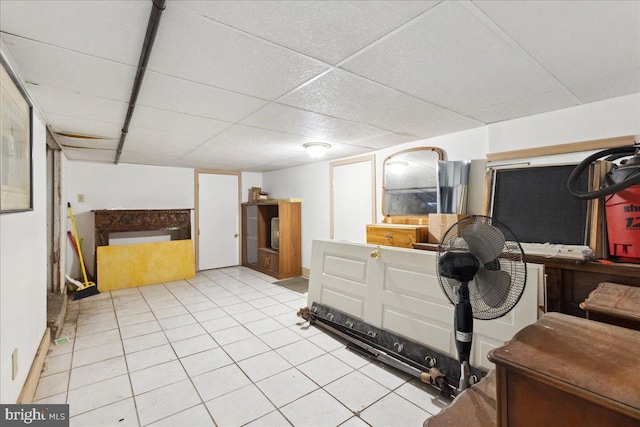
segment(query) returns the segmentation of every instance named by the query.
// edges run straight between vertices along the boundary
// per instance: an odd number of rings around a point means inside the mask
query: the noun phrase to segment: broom
[[[82,272],[83,274],[84,283],[81,283],[75,291],[73,300],[77,300],[91,296],[99,293],[99,291],[96,284],[88,281],[86,270],[82,254],[82,251],[78,249],[78,255]],[[72,211],[70,202],[68,204],[68,211],[71,221],[74,234],[74,238],[76,243],[79,241],[74,217]]]

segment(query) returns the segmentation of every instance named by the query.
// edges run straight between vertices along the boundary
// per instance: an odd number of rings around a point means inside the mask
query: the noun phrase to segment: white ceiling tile
[[[618,74],[593,81],[570,87],[571,92],[583,102],[592,102],[619,96],[640,92],[640,68],[629,72]]]
[[[293,2],[271,1],[241,1],[191,2],[176,2],[179,6],[241,30],[247,32],[330,64],[335,64],[419,15],[435,5],[439,1],[382,1],[370,2],[348,1],[301,1]]]
[[[62,145],[65,149],[70,148],[83,148],[103,150],[116,150],[120,139],[96,138],[76,138],[59,135],[55,136],[57,142]]]
[[[75,51],[132,65],[137,65],[142,47],[152,5],[150,1],[13,1],[2,0],[0,18],[0,31]]]
[[[153,129],[130,126],[124,146],[128,151],[153,153],[155,152],[168,153],[172,152],[179,156],[189,152],[206,141],[207,137],[196,136],[176,133]]]
[[[346,62],[343,68],[461,114],[561,88],[556,80],[532,60],[488,28],[466,8],[457,2],[443,2],[422,17],[391,37]]]
[[[156,153],[141,153],[123,150],[119,161],[122,163],[143,164],[149,165],[168,166],[173,166],[179,160],[180,156],[172,154]]]
[[[192,115],[169,111],[138,105],[135,109],[132,118],[131,125],[140,128],[155,129],[163,131],[182,134],[186,135],[210,138],[214,136],[231,125],[230,123],[212,119],[200,117]]]
[[[534,1],[520,2],[498,1],[484,1],[473,3],[566,86],[572,86],[640,68],[640,1]]]
[[[388,132],[372,127],[350,122],[332,117],[276,103],[272,103],[243,120],[240,124],[267,129],[301,135],[318,140],[351,143],[383,135]]]
[[[373,149],[380,149],[410,142],[418,140],[423,139],[422,137],[412,136],[404,134],[388,133],[388,134],[355,143],[357,145]]]
[[[327,69],[317,61],[303,57],[288,50],[239,33],[200,15],[175,7],[176,3],[169,3],[164,13],[148,66],[151,70],[220,88],[270,100],[278,97]]]
[[[198,2],[169,0],[161,19],[156,40],[120,161],[124,162],[262,172],[344,157],[505,120],[640,91],[640,2],[559,2],[307,1],[285,2]],[[56,135],[70,159],[113,163],[152,4],[150,0],[133,2],[95,1],[0,1],[0,36],[3,52],[18,73],[41,116]],[[329,142],[333,146],[322,160],[309,159],[302,144],[313,141]],[[64,137],[64,133],[103,137],[99,139]],[[323,61],[344,65],[348,70],[334,68]]]
[[[116,155],[116,150],[105,150],[85,148],[63,148],[63,152],[69,160],[77,160],[97,162],[106,163],[114,163]]]
[[[38,103],[45,114],[50,112],[56,114],[105,122],[118,123],[121,127],[124,122],[127,111],[127,103],[93,96],[75,93],[56,88],[43,86],[28,85],[28,89],[37,99]],[[75,132],[75,129],[68,129],[69,132]]]
[[[193,168],[216,170],[229,170],[255,172],[263,172],[265,164],[270,164],[274,162],[271,159],[266,163],[258,157],[249,157],[245,156],[241,153],[237,154],[231,153],[222,153],[218,151],[206,151],[198,149],[182,158],[175,163],[176,166],[195,167]]]
[[[579,104],[579,102],[573,94],[566,89],[562,89],[528,98],[521,99],[500,105],[494,106],[466,114],[468,116],[484,123],[491,123],[545,112],[565,108]]]
[[[483,123],[473,119],[456,114],[452,116],[448,116],[431,123],[429,138],[433,137],[462,131],[483,126]]]
[[[3,35],[3,39],[16,63],[16,68],[23,80],[35,85],[54,87],[68,91],[110,99],[128,103],[136,72],[135,67],[64,49],[55,47],[9,35]]]
[[[161,109],[173,111],[230,122],[235,122],[239,121],[268,103],[267,101],[189,81],[156,73],[151,71],[147,71],[138,99],[138,104]]]
[[[67,116],[53,113],[45,113],[43,114],[47,124],[52,128],[54,132],[79,134],[81,135],[96,136],[114,139],[120,138],[122,125],[124,123],[102,122],[104,121],[85,119],[71,116]]]
[[[341,70],[333,70],[303,87],[282,98],[279,102],[288,105],[334,117],[375,127],[388,131],[406,133],[419,136],[427,136],[432,123],[453,113],[422,100],[356,76]]]
[[[241,149],[247,146],[263,146],[277,149],[303,151],[302,145],[307,142],[311,142],[313,140],[303,136],[269,130],[262,129],[241,125],[234,125],[215,137],[212,142],[217,144],[222,142],[227,143],[234,149]]]

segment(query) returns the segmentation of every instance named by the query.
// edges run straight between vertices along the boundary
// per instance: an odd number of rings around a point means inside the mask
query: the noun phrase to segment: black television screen
[[[584,200],[577,199],[567,191],[566,182],[576,165],[555,165],[553,166],[532,166],[516,168],[495,169],[492,206],[490,215],[510,228],[520,242],[577,245],[586,245],[588,241],[589,202]],[[589,174],[585,172],[581,175],[578,189],[587,190],[589,183]]]

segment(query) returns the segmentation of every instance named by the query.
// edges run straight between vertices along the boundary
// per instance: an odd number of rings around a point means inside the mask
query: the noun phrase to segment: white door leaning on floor
[[[239,210],[238,175],[215,174],[198,172],[198,224],[199,228],[198,243],[198,270],[204,270],[239,265]]]

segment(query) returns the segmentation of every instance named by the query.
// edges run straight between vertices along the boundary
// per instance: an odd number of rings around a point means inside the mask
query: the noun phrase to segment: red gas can
[[[605,199],[605,206],[607,222],[607,229],[609,244],[609,255],[615,257],[621,261],[628,262],[640,262],[640,185],[636,185],[622,190]]]

